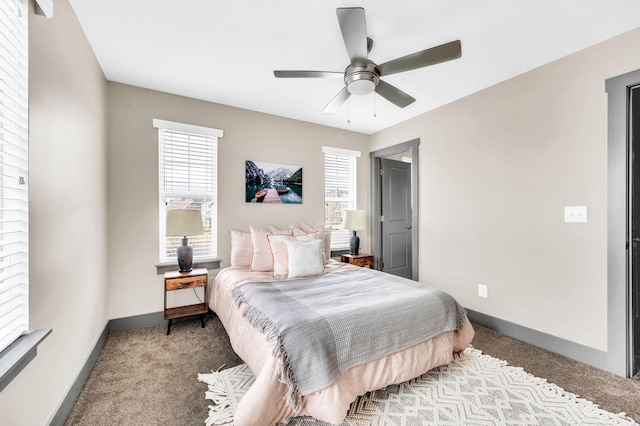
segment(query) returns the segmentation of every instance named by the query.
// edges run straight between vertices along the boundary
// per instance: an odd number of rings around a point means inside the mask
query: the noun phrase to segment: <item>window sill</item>
[[[0,392],[22,371],[37,354],[37,346],[51,333],[52,329],[45,329],[41,330],[36,330],[26,335],[21,336],[14,342],[0,353]]]
[[[210,259],[194,260],[193,264],[193,268],[197,268],[218,269],[220,268],[221,259],[215,258]],[[160,263],[156,265],[157,270],[157,274],[162,274],[167,271],[176,270],[179,268],[177,263],[170,262],[168,263]]]
[[[348,254],[350,253],[350,249],[347,247],[348,248],[340,249],[332,249],[331,252],[331,257],[340,257],[341,255]]]

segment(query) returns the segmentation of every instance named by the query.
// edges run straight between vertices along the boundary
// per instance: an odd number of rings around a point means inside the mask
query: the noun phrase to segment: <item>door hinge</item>
[[[380,222],[384,222],[384,216],[381,215],[380,218]]]
[[[384,265],[383,261],[380,261],[379,264],[380,271],[382,271],[384,269]]]
[[[381,177],[383,174],[383,170],[381,167],[380,172]]]

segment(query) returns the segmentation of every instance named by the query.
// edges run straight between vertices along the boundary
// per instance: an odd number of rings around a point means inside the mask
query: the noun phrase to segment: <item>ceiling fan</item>
[[[345,86],[324,108],[323,113],[335,113],[351,95],[365,95],[374,91],[397,106],[403,108],[414,102],[414,98],[397,88],[383,81],[381,77],[432,65],[451,60],[461,58],[461,41],[457,40],[395,59],[379,65],[368,59],[368,55],[373,45],[373,40],[367,37],[365,17],[365,12],[363,8],[338,8],[336,11],[341,31],[351,63],[343,72],[317,71],[279,70],[274,71],[275,78],[344,78]]]

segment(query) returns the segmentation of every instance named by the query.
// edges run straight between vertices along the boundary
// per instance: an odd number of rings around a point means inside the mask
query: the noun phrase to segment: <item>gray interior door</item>
[[[631,354],[631,371],[633,376],[640,377],[640,260],[639,256],[640,244],[640,86],[636,86],[630,90],[630,149],[630,182],[631,190],[629,194],[631,209],[631,260],[630,265],[631,287],[630,291],[631,301],[630,311],[631,317],[629,322],[631,329],[629,335]]]
[[[412,279],[412,225],[411,186],[411,164],[394,160],[382,159],[382,192],[381,196],[382,206],[382,234],[381,238],[382,256],[382,271]]]

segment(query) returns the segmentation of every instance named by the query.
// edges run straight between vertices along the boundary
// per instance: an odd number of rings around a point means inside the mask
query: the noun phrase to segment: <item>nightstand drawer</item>
[[[369,266],[373,265],[373,258],[371,257],[365,257],[363,258],[356,258],[352,259],[351,263],[354,265],[363,267],[364,266]]]
[[[341,262],[347,263],[358,266],[363,267],[367,266],[372,269],[374,269],[374,256],[370,254],[362,253],[355,255],[349,254],[341,255]]]
[[[167,291],[182,289],[190,288],[203,287],[207,285],[207,275],[201,275],[199,276],[193,276],[181,278],[173,278],[165,280],[165,287]]]

